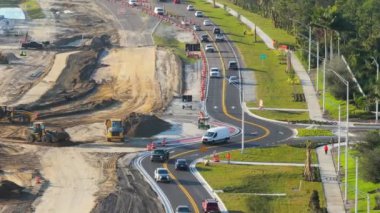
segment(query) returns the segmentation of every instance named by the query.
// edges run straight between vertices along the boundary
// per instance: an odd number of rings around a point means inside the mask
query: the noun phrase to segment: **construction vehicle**
[[[54,143],[68,141],[70,140],[70,137],[68,133],[63,130],[57,131],[59,130],[47,130],[44,123],[42,122],[34,122],[32,126],[28,129],[27,141],[30,142],[43,142]]]
[[[5,120],[12,123],[15,122],[24,123],[28,123],[33,121],[37,118],[37,114],[33,113],[28,111],[15,109],[14,107],[2,106],[0,106],[0,121],[4,121]]]
[[[115,140],[124,141],[124,136],[125,138],[124,131],[124,121],[121,119],[108,119],[105,121],[106,131],[106,138],[108,142]]]
[[[206,117],[203,112],[201,112],[199,113],[198,122],[198,129],[204,129],[208,130],[210,127],[210,125],[208,123],[209,117]]]

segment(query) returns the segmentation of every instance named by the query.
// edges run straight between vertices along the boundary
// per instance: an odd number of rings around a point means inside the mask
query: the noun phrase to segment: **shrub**
[[[298,133],[298,136],[304,137],[311,136],[333,136],[333,134],[331,130],[319,129],[297,129]]]

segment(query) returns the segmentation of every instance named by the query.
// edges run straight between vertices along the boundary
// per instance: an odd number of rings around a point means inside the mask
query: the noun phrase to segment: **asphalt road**
[[[150,162],[149,158],[144,159],[142,163],[147,172],[153,176],[154,170],[159,167],[167,167],[175,180],[170,183],[157,183],[168,197],[174,210],[179,205],[188,205],[192,208],[192,212],[201,212],[201,200],[212,197],[189,171],[176,171],[173,166],[176,158],[185,158],[189,163],[200,157],[211,154],[215,150],[218,152],[241,148],[241,135],[232,138],[230,143],[216,146],[209,146],[207,152],[203,153],[199,153],[200,144],[196,144],[183,147],[175,148],[171,154],[171,158],[167,164],[155,163]],[[236,58],[230,45],[226,42],[218,42],[210,41],[216,48],[216,52],[206,54],[209,67],[217,67],[222,71],[223,77],[210,79],[208,89],[206,105],[208,113],[214,119],[239,127],[241,126],[241,116],[242,110],[240,106],[240,94],[239,85],[229,85],[227,77],[231,75],[239,76],[239,71],[229,71],[225,69],[229,60],[238,60],[242,68],[245,68],[240,58]],[[245,148],[250,147],[272,145],[276,144],[290,137],[293,133],[289,128],[253,118],[245,113]],[[172,13],[179,14],[195,21],[201,26],[203,31],[197,32],[198,36],[207,32],[213,40],[214,36],[211,31],[214,26],[207,27],[202,25],[204,18],[195,18],[194,13],[186,10],[187,3],[177,4],[160,2],[159,5],[163,5],[166,10]]]

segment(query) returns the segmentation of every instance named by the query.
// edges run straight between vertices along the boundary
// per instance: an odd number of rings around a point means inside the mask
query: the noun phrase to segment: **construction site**
[[[0,212],[113,212],[120,208],[125,212],[164,212],[163,208],[156,194],[145,181],[140,173],[131,167],[130,162],[137,152],[145,150],[145,145],[155,139],[155,135],[172,128],[173,124],[164,117],[173,114],[173,107],[179,106],[174,101],[185,93],[193,94],[193,101],[199,101],[199,76],[194,69],[192,64],[185,64],[171,50],[155,46],[153,35],[156,31],[161,35],[167,34],[184,42],[193,42],[194,38],[192,34],[161,23],[159,19],[142,14],[139,10],[132,8],[125,8],[120,12],[120,1],[66,0],[62,1],[48,0],[38,1],[45,18],[18,20],[9,19],[12,27],[2,28],[0,35],[0,187]],[[192,70],[190,74],[185,71],[185,66]],[[190,110],[196,112],[196,108]]]

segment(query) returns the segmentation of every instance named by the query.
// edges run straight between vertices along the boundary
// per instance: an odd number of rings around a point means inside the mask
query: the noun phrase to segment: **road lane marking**
[[[169,171],[169,175],[178,186],[180,189],[185,195],[188,199],[194,210],[194,213],[200,213],[198,206],[195,201],[193,197],[191,196],[189,192],[179,181],[170,171],[168,167],[168,165],[165,161],[165,163],[163,163],[163,167],[165,168]],[[193,149],[195,150],[191,150],[183,152],[173,156],[171,157],[174,159],[183,155],[185,155],[199,150],[197,149]]]

